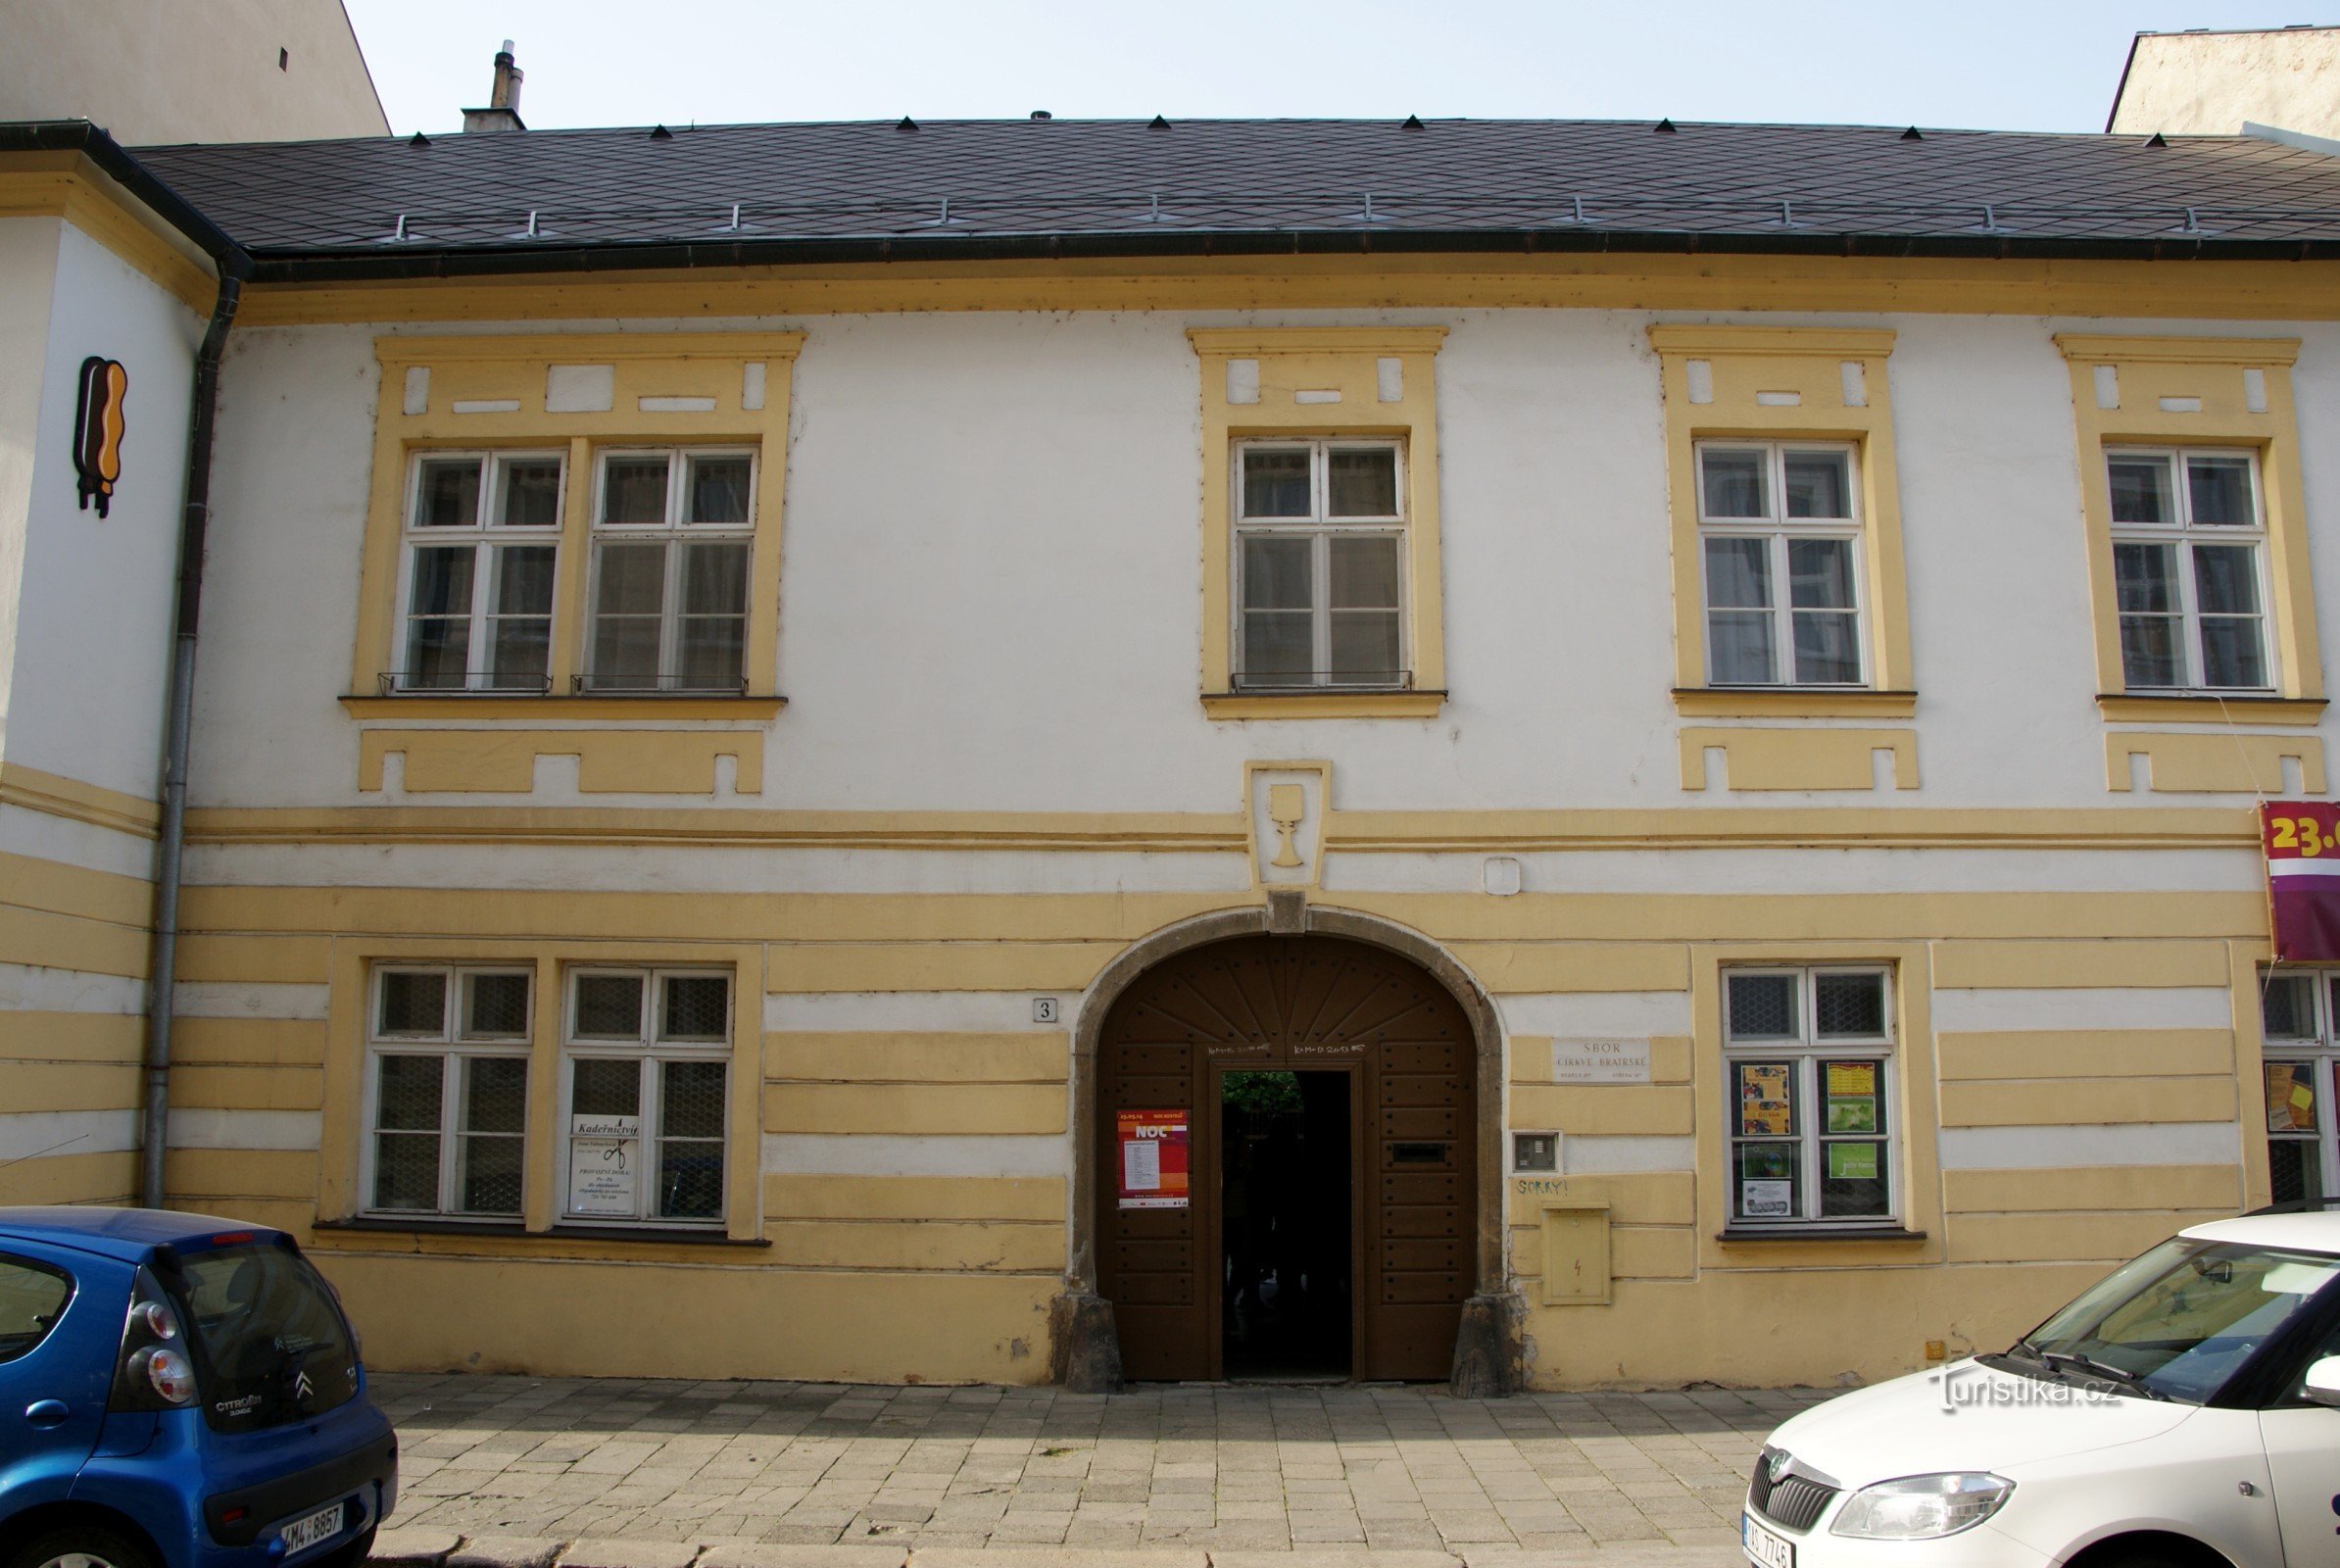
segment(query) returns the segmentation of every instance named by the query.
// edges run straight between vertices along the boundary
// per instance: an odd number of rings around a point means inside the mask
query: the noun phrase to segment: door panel
[[[1214,944],[1171,958],[1140,979],[1116,1002],[1100,1035],[1097,1183],[1099,1291],[1115,1303],[1126,1375],[1136,1379],[1197,1379],[1220,1373],[1222,1254],[1216,1072],[1348,1066],[1360,1131],[1351,1158],[1356,1213],[1351,1273],[1355,1291],[1354,1376],[1366,1379],[1443,1379],[1449,1372],[1462,1302],[1473,1290],[1477,1200],[1476,1046],[1456,1001],[1416,964],[1382,950],[1335,939],[1254,937]],[[1119,1208],[1114,1112],[1124,1109],[1185,1109],[1189,1115],[1193,1195],[1188,1210]]]

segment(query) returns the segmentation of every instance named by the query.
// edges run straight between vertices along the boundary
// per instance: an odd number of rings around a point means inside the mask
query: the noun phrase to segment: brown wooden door
[[[1096,1151],[1099,1291],[1114,1305],[1126,1376],[1141,1380],[1207,1379],[1222,1375],[1218,1074],[1229,1069],[1341,1067],[1354,1072],[1362,1134],[1353,1147],[1357,1219],[1351,1276],[1355,1304],[1353,1376],[1363,1379],[1443,1380],[1449,1373],[1462,1303],[1471,1292],[1476,1207],[1475,1049],[1467,1021],[1453,998],[1417,965],[1380,949],[1330,938],[1260,936],[1213,944],[1171,958],[1144,976],[1117,1001],[1100,1033]],[[1122,1208],[1119,1200],[1118,1112],[1125,1110],[1185,1110],[1190,1130],[1191,1202],[1187,1208]]]

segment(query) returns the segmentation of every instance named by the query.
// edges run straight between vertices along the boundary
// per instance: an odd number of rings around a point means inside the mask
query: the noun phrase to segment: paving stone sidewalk
[[[1736,1564],[1736,1517],[1746,1475],[1766,1432],[1833,1391],[1805,1390],[1529,1395],[1501,1400],[1456,1400],[1434,1389],[1392,1386],[1154,1386],[1108,1397],[1067,1395],[1055,1389],[898,1387],[377,1374],[373,1391],[402,1432],[402,1504],[376,1547],[375,1561],[519,1568],[560,1560],[567,1568],[772,1568],[808,1565],[1018,1568],[1022,1561],[1108,1564],[1127,1551],[1151,1568],[1250,1568],[1344,1560],[1377,1568],[1525,1568],[1532,1564]]]

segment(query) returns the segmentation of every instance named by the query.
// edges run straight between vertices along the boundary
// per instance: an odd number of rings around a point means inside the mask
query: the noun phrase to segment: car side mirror
[[[2327,1406],[2340,1407],[2340,1355],[2321,1357],[2309,1367],[2304,1382],[2304,1393],[2311,1401]]]

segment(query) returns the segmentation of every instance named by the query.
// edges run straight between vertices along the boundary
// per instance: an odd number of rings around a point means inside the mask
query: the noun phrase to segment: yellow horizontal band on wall
[[[1475,894],[1370,894],[1344,890],[1323,902],[1383,916],[1438,935],[1481,976],[1571,941],[1595,944],[1565,955],[1564,962],[1586,961],[1585,990],[1681,990],[1640,976],[1604,985],[1601,964],[1658,964],[1656,955],[1628,945],[1703,942],[1777,945],[1779,958],[1794,962],[1798,944],[2069,937],[2076,929],[2111,938],[2201,938],[2266,940],[2267,918],[2265,892],[2204,893],[2146,899],[2131,893],[1653,894],[1535,894],[1496,899]],[[1522,991],[1569,989],[1563,984],[1509,986]],[[1733,961],[1752,961],[1754,955],[1736,954]]]
[[[795,1084],[764,1088],[764,1130],[774,1133],[930,1135],[1051,1135],[1065,1132],[1068,1092],[1063,1086],[977,1084],[941,1086]]]
[[[48,1062],[9,1058],[0,1058],[0,1106],[11,1112],[108,1110],[135,1108],[142,1101],[139,1073],[136,1063]]]
[[[2059,848],[2091,849],[2250,847],[2260,843],[2256,811],[2250,808],[1975,808],[1853,806],[1807,808],[1753,807],[1723,812],[1695,804],[1655,809],[1456,811],[1334,810],[1328,814],[1328,843],[1346,853],[1491,852],[1568,849],[1810,847],[1848,848]]]
[[[1935,989],[1981,988],[2018,989],[2169,987],[2223,987],[2230,979],[2225,946],[2212,942],[2146,942],[2077,940],[2012,942],[1972,941],[1938,944],[1932,954]]]
[[[0,1167],[0,1205],[79,1204],[126,1205],[133,1202],[138,1186],[138,1154],[134,1152],[79,1153],[64,1152],[21,1160]]]
[[[63,219],[195,313],[209,315],[217,295],[213,264],[180,235],[164,232],[157,218],[83,154],[69,151],[52,157],[12,154],[0,175],[0,218],[50,217]]]
[[[1510,1095],[1512,1123],[1525,1128],[1558,1128],[1575,1135],[1685,1135],[1695,1131],[1691,1091],[1685,1087],[1662,1086],[1514,1086]]]
[[[2161,1210],[2143,1213],[2111,1212],[2009,1215],[1962,1215],[1948,1223],[1948,1251],[1951,1262],[2122,1261],[2140,1254],[2181,1227],[2216,1218],[2233,1217],[2231,1208],[2191,1212]]]
[[[13,806],[139,837],[155,838],[159,830],[160,808],[155,801],[12,762],[0,761],[0,806]]]
[[[766,985],[771,993],[943,991],[1080,991],[1123,950],[1123,943],[969,943],[832,944],[774,948]]]
[[[808,1033],[767,1032],[764,1037],[764,1074],[768,1080],[853,1082],[1065,1082],[1070,1072],[1070,1049],[1067,1037],[1055,1032],[988,1034]]]
[[[280,1110],[314,1110],[321,1108],[323,1077],[320,1068],[287,1066],[213,1066],[188,1064],[171,1069],[171,1103],[173,1109]]]
[[[580,278],[566,274],[452,281],[437,279],[353,284],[258,284],[247,290],[238,324],[252,326],[358,322],[591,320],[986,310],[1017,312],[1223,310],[1555,309],[1914,313],[2304,320],[2340,318],[2340,284],[2282,261],[2193,261],[2180,268],[2145,261],[1596,255],[1492,257],[1452,255],[895,263],[657,270]]]
[[[2283,795],[2290,787],[2284,779],[2283,760],[2295,761],[2305,793],[2321,796],[2327,788],[2322,747],[2319,737],[2255,734],[2159,733],[2120,731],[2105,735],[2108,788],[2115,792],[2132,792],[2134,785],[2132,757],[2146,759],[2147,788],[2157,793],[2215,793]]]
[[[1623,944],[1541,944],[1449,941],[1457,957],[1492,995],[1559,992],[1686,991],[1689,983],[1687,955],[1680,946]]]
[[[146,1021],[139,1015],[30,1011],[5,1012],[9,1054],[16,1059],[134,1065],[142,1059]],[[17,1108],[0,1100],[0,1110]]]
[[[976,1273],[1063,1273],[1067,1234],[1062,1224],[930,1221],[922,1222],[778,1221],[766,1223],[765,1234],[772,1243],[772,1263],[782,1266]]]
[[[1877,789],[1877,753],[1890,753],[1893,787],[1902,791],[1920,788],[1915,730],[1832,728],[1745,728],[1684,727],[1680,734],[1682,788],[1690,792],[1709,788],[1707,752],[1722,752],[1721,776],[1711,783],[1730,792],[1870,791]]]
[[[327,1026],[323,1020],[230,1017],[191,1017],[181,1015],[171,1025],[172,1061],[183,1064],[321,1066],[325,1058]]]
[[[0,904],[144,929],[152,917],[155,894],[152,882],[45,858],[0,853]]]
[[[331,937],[295,933],[303,928],[271,922],[257,929],[275,933],[268,935],[215,934],[201,927],[225,923],[203,921],[182,906],[182,935],[178,942],[177,978],[181,983],[212,983],[324,984],[329,978]],[[194,889],[189,890],[190,902],[197,902]],[[335,930],[328,924],[313,929]]]
[[[140,979],[147,976],[151,938],[146,929],[0,905],[0,962]]]
[[[2241,1205],[2240,1172],[2229,1166],[2172,1165],[2169,1166],[2072,1167],[2051,1169],[1955,1170],[1944,1172],[1945,1210],[1951,1214],[2149,1210],[2165,1214],[2172,1210],[2232,1211]]]
[[[534,789],[537,762],[544,758],[577,758],[577,789],[585,793],[714,796],[717,782],[716,759],[734,759],[734,792],[748,796],[761,792],[765,737],[761,730],[638,729],[598,730],[378,729],[361,733],[359,789],[375,792],[385,787],[384,758],[394,754],[403,758],[402,786],[409,793],[527,793]]]
[[[1615,1225],[1692,1225],[1695,1221],[1694,1176],[1685,1172],[1553,1176],[1516,1176],[1506,1179],[1509,1190],[1507,1219],[1516,1226],[1536,1225],[1543,1206],[1606,1202]]]
[[[2230,1070],[2225,1076],[1945,1082],[1940,1089],[1940,1123],[1946,1127],[1999,1127],[2217,1122],[2233,1120],[2237,1114],[2236,1082]]]
[[[210,1150],[169,1150],[166,1159],[166,1187],[175,1200],[211,1199],[314,1203],[317,1183],[317,1155],[311,1152]]]
[[[2222,1076],[2233,1071],[2234,1042],[2230,1031],[2204,1029],[2039,1032],[1939,1033],[1936,1038],[1937,1071],[1943,1080],[2019,1080],[2114,1078],[2135,1076]],[[2036,1090],[2051,1098],[2065,1092],[2060,1086]]]
[[[1066,1183],[1060,1178],[861,1176],[772,1174],[763,1179],[767,1221],[798,1219],[1002,1220],[1061,1224],[1066,1216]]]

